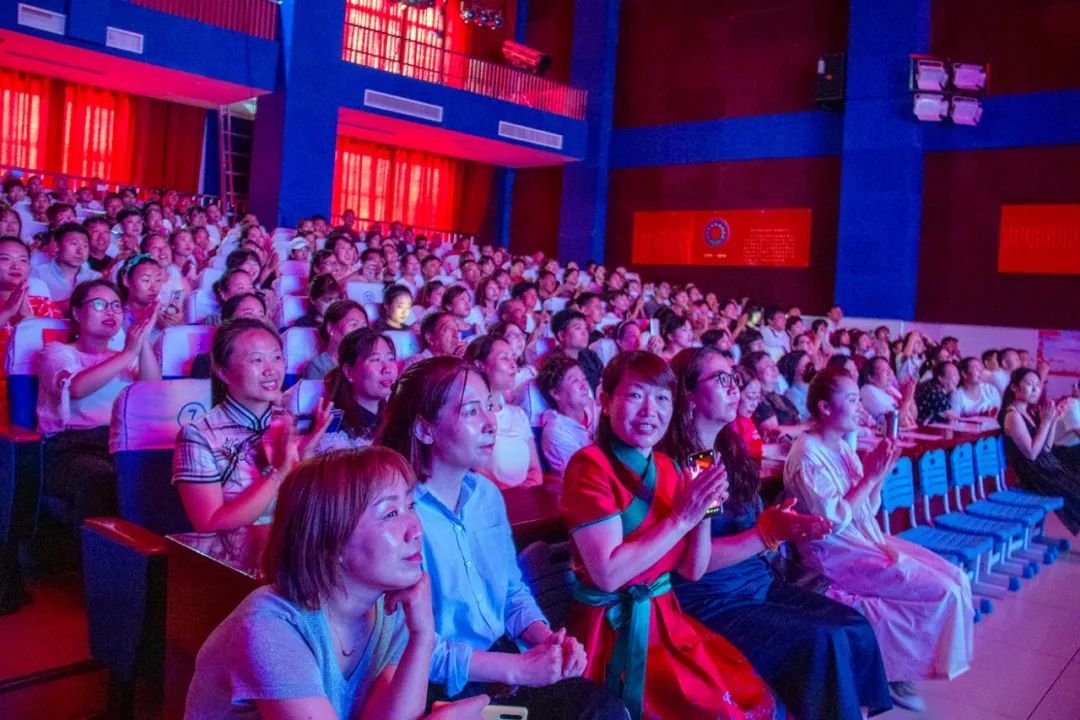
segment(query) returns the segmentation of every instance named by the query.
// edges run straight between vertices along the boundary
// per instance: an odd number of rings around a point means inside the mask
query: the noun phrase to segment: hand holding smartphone
[[[686,466],[690,471],[692,476],[696,478],[700,473],[713,467],[718,465],[722,466],[716,455],[715,451],[711,450],[705,450],[689,455],[686,461]],[[716,503],[712,504],[706,511],[704,516],[708,517],[723,512],[724,506],[722,500],[718,499]]]

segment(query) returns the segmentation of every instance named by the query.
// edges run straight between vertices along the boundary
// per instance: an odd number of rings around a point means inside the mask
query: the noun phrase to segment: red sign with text
[[[654,211],[634,213],[632,248],[632,263],[642,265],[709,265],[796,268],[809,266],[811,222],[811,210],[806,208],[694,211]]]
[[[998,272],[1003,273],[1046,274],[1080,274],[1080,204],[1049,205],[1002,205],[999,241]]]

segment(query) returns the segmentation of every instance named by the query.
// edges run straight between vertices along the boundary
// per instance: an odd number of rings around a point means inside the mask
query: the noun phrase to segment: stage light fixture
[[[500,29],[504,24],[505,20],[501,7],[493,4],[491,0],[463,0],[460,5],[459,14],[463,22],[489,29]]]
[[[945,89],[949,78],[945,65],[942,61],[930,59],[916,59],[914,70],[914,89],[925,91],[941,91]]]
[[[955,125],[977,126],[981,118],[982,110],[981,103],[978,98],[962,96],[953,96],[950,111],[950,118]]]
[[[931,122],[941,122],[949,113],[949,102],[943,95],[928,93],[916,93],[914,96],[913,111],[915,115],[920,121]]]
[[[987,71],[984,65],[965,63],[954,63],[952,66],[953,87],[959,90],[977,92],[984,90],[986,86],[987,75]]]
[[[544,75],[552,61],[551,57],[539,51],[516,42],[507,39],[502,46],[502,53],[506,60],[514,67],[539,76]]]

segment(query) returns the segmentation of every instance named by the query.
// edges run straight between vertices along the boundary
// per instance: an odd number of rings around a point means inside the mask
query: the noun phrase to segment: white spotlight
[[[948,81],[948,74],[944,62],[937,60],[920,59],[915,61],[915,70],[914,74],[915,86],[916,90],[939,91],[944,90]]]
[[[987,74],[985,66],[976,64],[958,63],[952,64],[953,83],[954,87],[959,90],[970,91],[980,91],[984,89],[986,85]]]
[[[980,101],[976,98],[960,96],[953,96],[952,101],[950,115],[953,122],[958,125],[977,126],[981,118],[982,110]]]
[[[916,93],[914,96],[913,112],[918,119],[925,122],[940,122],[948,115],[949,109],[949,104],[945,97],[941,95],[922,93]]]

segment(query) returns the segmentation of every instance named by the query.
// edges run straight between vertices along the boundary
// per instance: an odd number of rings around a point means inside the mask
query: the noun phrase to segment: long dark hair
[[[359,360],[367,358],[375,352],[375,347],[379,341],[384,341],[396,358],[396,349],[390,339],[370,328],[358,328],[345,335],[340,344],[337,360],[338,366],[331,370],[324,378],[325,396],[330,398],[336,408],[341,410],[344,416],[344,421],[358,436],[369,437],[375,428],[363,428],[362,413],[359,403],[354,398],[352,385],[346,377],[344,367],[355,365]],[[384,413],[386,402],[382,400],[379,404],[378,414],[380,418]]]
[[[1007,410],[1013,405],[1016,400],[1016,394],[1013,388],[1018,386],[1029,373],[1038,375],[1037,371],[1030,368],[1020,367],[1013,371],[1010,376],[1009,383],[1004,392],[1001,407],[999,411],[997,421],[1004,428],[1004,421]],[[1039,410],[1038,407],[1030,407],[1029,412],[1036,425],[1040,422]]]
[[[699,348],[683,349],[672,359],[670,364],[677,381],[674,397],[674,408],[673,417],[661,446],[665,452],[678,462],[697,452],[702,451],[695,427],[691,399],[701,380],[705,360],[711,355],[725,357],[720,351],[710,346],[704,346]],[[731,501],[740,508],[753,503],[760,489],[760,473],[742,438],[729,422],[715,437],[713,448],[718,451],[728,472]]]
[[[416,471],[422,482],[430,476],[430,447],[418,440],[414,433],[414,424],[421,419],[432,424],[437,422],[439,414],[450,401],[452,392],[460,377],[462,381],[462,393],[469,373],[475,373],[486,381],[483,374],[469,362],[463,359],[449,356],[438,356],[417,362],[404,371],[395,385],[375,434],[375,443],[395,450],[405,457]]]

